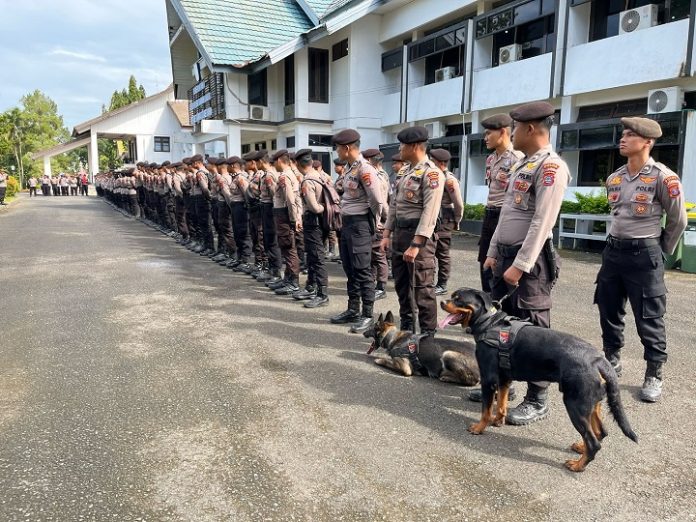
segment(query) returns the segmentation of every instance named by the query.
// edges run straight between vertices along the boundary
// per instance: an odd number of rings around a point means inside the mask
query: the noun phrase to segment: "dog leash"
[[[510,297],[518,290],[519,286],[519,284],[517,284],[505,295],[500,299],[496,301],[493,302],[494,306],[499,309],[501,308],[503,302]]]

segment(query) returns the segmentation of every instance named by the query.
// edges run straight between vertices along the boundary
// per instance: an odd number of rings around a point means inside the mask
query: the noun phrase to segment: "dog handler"
[[[552,233],[570,177],[568,166],[553,150],[550,141],[550,130],[553,124],[554,107],[546,102],[533,102],[518,107],[509,113],[514,121],[513,146],[525,155],[512,169],[498,225],[492,238],[483,269],[492,268],[491,295],[495,300],[511,294],[502,304],[503,309],[510,315],[529,320],[537,326],[550,328],[551,291],[557,278],[559,258],[553,248]],[[523,402],[508,412],[507,420],[510,424],[523,425],[543,419],[548,415],[547,394],[548,382],[530,383]]]
[[[660,399],[662,388],[662,367],[667,358],[664,315],[666,306],[666,292],[662,252],[673,253],[687,224],[687,218],[683,193],[679,177],[663,164],[654,161],[650,154],[655,142],[663,134],[659,123],[649,118],[621,118],[624,127],[619,149],[621,155],[627,158],[627,163],[606,179],[607,193],[613,219],[610,224],[608,237],[596,283],[595,302],[599,307],[604,353],[618,374],[621,372],[620,351],[624,343],[623,333],[626,300],[629,299],[635,316],[637,330],[644,348],[644,359],[648,362],[640,395],[641,401],[654,402]],[[661,224],[663,211],[667,213],[664,231]]]

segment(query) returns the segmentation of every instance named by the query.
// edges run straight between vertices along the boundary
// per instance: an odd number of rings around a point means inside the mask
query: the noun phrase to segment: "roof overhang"
[[[57,145],[53,147],[32,153],[32,159],[37,160],[46,157],[50,158],[60,154],[66,153],[78,148],[89,145],[91,138],[89,135],[86,137],[77,138],[65,143]]]

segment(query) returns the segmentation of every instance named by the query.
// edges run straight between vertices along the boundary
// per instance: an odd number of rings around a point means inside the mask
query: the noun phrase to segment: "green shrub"
[[[472,205],[466,204],[464,207],[464,213],[463,220],[483,220],[485,212],[485,204],[478,204]]]
[[[19,192],[20,188],[18,180],[12,176],[7,177],[7,185],[6,196],[8,199],[13,197]]]

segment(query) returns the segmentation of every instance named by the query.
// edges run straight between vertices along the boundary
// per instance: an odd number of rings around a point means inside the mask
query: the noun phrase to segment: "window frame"
[[[266,67],[257,72],[252,74],[249,74],[247,78],[247,96],[249,105],[268,106],[268,71]],[[256,88],[258,87],[261,92],[259,97],[255,96],[252,100],[252,88]],[[258,86],[253,84],[258,81]]]
[[[308,49],[308,101],[311,103],[329,103],[330,78],[329,67],[329,51],[326,49],[310,47]]]
[[[154,142],[153,146],[154,148],[154,152],[169,153],[171,152],[171,138],[168,136],[154,136]],[[164,149],[166,144],[166,150]]]
[[[349,55],[349,40],[350,39],[346,38],[332,45],[331,52],[331,61],[334,62],[339,60]]]

